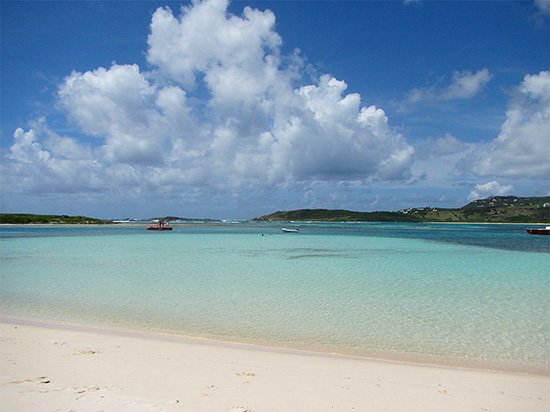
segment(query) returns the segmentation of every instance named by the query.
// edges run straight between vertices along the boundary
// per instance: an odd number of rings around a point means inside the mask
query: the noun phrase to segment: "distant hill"
[[[112,223],[111,221],[82,216],[52,215],[19,214],[0,214],[0,224],[103,224]]]
[[[492,196],[488,198],[474,201],[461,208],[445,208],[425,207],[413,208],[396,211],[360,212],[344,210],[312,209],[304,209],[289,211],[278,211],[274,213],[256,218],[255,220],[264,221],[307,221],[346,222],[354,221],[373,222],[469,222],[492,223],[541,223],[550,222],[550,196],[538,197]]]

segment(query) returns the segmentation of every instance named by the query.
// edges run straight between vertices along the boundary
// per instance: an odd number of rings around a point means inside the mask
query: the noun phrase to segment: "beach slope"
[[[97,329],[23,323],[4,320],[0,325],[0,411],[76,410],[81,411],[109,410],[158,411],[440,411],[550,411],[550,377],[409,364],[265,348],[162,335],[135,334]]]

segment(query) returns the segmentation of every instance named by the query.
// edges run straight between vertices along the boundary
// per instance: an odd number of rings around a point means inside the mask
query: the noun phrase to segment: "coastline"
[[[121,331],[101,328],[1,318],[0,323],[1,350],[0,409],[13,411],[55,409],[157,410],[226,411],[360,410],[367,407],[371,410],[456,410],[543,411],[550,407],[550,376],[532,375],[410,363],[216,341],[144,332]]]
[[[393,223],[391,222],[363,221],[339,221],[307,220],[301,221],[297,220],[287,221],[260,221],[250,220],[252,221],[234,222],[223,223],[221,222],[209,222],[199,223],[195,222],[185,223],[170,223],[171,226],[176,227],[199,226],[217,226],[240,225],[248,225],[256,223],[285,224],[291,223],[294,224],[321,224],[325,223],[336,224],[356,224],[367,223],[378,224]],[[62,227],[66,226],[87,227],[146,227],[152,223],[110,223],[100,224],[92,223],[88,224],[80,223],[27,223],[23,224],[19,223],[0,223],[0,227],[7,227],[11,226],[16,227],[49,227],[58,226]],[[451,221],[447,222],[439,221],[424,221],[420,222],[394,222],[404,224],[434,224],[457,225],[506,225],[515,226],[538,225],[548,225],[548,222],[461,222]]]
[[[438,368],[446,368],[503,374],[546,377],[550,379],[550,365],[538,366],[519,364],[511,362],[506,364],[495,360],[488,360],[457,358],[441,355],[413,352],[394,352],[379,350],[371,350],[367,351],[322,344],[314,345],[296,342],[288,343],[258,339],[248,339],[243,337],[191,334],[184,331],[143,328],[135,325],[92,323],[80,320],[66,320],[47,317],[5,312],[0,314],[0,324],[12,324],[78,332],[86,332],[102,335],[123,336],[144,339],[148,339],[195,344],[205,344],[215,346],[245,348],[261,351],[296,354],[310,356],[343,358],[352,360],[382,362],[386,363]]]

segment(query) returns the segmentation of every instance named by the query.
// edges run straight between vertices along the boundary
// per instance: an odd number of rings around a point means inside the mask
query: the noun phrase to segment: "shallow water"
[[[142,226],[70,227],[2,227],[0,294],[2,313],[44,317],[58,320],[135,328],[304,348],[467,365],[479,365],[518,370],[547,370],[550,351],[550,238],[527,235],[522,225],[301,224],[299,234],[282,234],[280,224],[186,225],[167,233],[149,233]]]

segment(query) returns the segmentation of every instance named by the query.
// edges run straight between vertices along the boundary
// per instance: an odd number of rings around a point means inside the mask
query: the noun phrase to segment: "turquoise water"
[[[282,234],[280,224],[240,224],[181,226],[168,233],[148,233],[142,226],[118,227],[3,227],[0,240],[1,254],[0,295],[2,313],[93,324],[144,329],[240,341],[404,359],[520,370],[548,371],[550,343],[550,238],[527,235],[522,226],[363,224],[301,225],[299,234]]]

